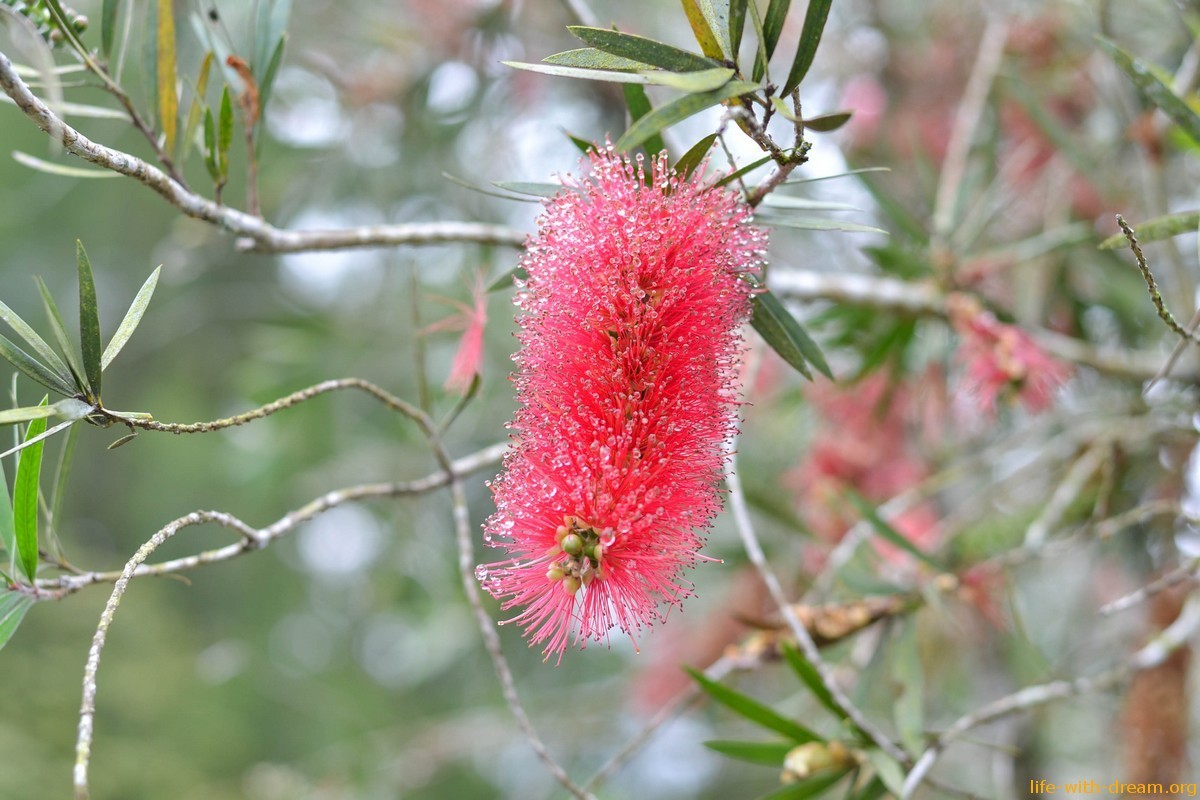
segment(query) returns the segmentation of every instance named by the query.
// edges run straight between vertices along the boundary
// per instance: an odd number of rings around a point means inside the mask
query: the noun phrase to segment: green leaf
[[[156,288],[162,267],[160,265],[151,274],[139,290],[116,331],[110,340],[101,358],[101,368],[105,370],[123,348],[140,323]]]
[[[44,173],[76,178],[107,178],[118,177],[119,173],[103,169],[75,167],[47,161],[20,151],[13,151],[12,156],[15,161],[27,167]]]
[[[718,187],[727,185],[756,169],[768,163],[772,160],[769,155],[761,158],[736,170],[723,178],[715,184]]]
[[[920,656],[917,624],[911,619],[906,621],[900,634],[896,640],[892,658],[893,677],[901,692],[893,704],[893,713],[900,739],[911,753],[920,753],[925,749],[923,703],[924,671]],[[889,778],[885,768],[878,773],[887,782]]]
[[[71,426],[66,437],[57,464],[53,484],[54,486],[49,517],[51,529],[57,533],[60,529],[61,511],[66,492],[66,487],[70,474],[76,445],[78,441],[81,426]]]
[[[207,50],[202,61],[190,102],[182,137],[179,161],[179,167],[183,164],[190,149],[190,145],[196,142],[196,134],[203,119],[203,113],[206,103],[208,84],[214,57],[213,51]]]
[[[284,54],[287,38],[286,34],[281,35],[272,53],[264,74],[259,82],[259,122],[264,118],[274,82]]]
[[[21,443],[0,454],[0,458],[22,451],[30,447],[40,443],[61,431],[70,427],[76,424],[77,420],[68,420],[58,424],[32,439],[28,439]]]
[[[55,105],[55,109],[67,116],[83,117],[101,119],[118,119],[128,121],[128,115],[123,111],[107,107],[71,102],[60,102]],[[0,94],[0,102],[15,105],[14,101],[6,95]]]
[[[711,134],[702,138],[679,159],[674,166],[678,173],[685,179],[689,178],[692,174],[703,162],[716,139],[718,134]]]
[[[165,150],[169,153],[174,152],[177,129],[178,110],[175,24],[173,0],[157,0],[156,51],[156,75],[159,118],[165,141]]]
[[[489,196],[511,201],[533,203],[539,202],[538,200],[528,197],[520,197],[513,194],[493,191],[479,186],[446,172],[442,172],[442,176],[452,183],[472,191]]]
[[[79,284],[79,310],[81,353],[89,390],[88,399],[98,401],[101,396],[102,380],[101,354],[102,350],[97,298],[93,272],[85,250],[81,240],[77,240],[77,264]]]
[[[718,89],[701,93],[686,95],[662,106],[637,120],[625,133],[615,145],[616,151],[628,151],[641,144],[650,140],[662,130],[683,120],[705,109],[740,95],[752,93],[759,88],[759,84],[741,81],[733,81]]]
[[[552,65],[609,71],[644,71],[648,65],[632,59],[622,57],[594,48],[581,48],[554,54],[543,59],[544,63]]]
[[[6,305],[0,301],[0,319],[9,325],[46,363],[47,367],[58,376],[65,385],[70,385],[70,372],[56,352],[20,317]]]
[[[616,83],[659,85],[683,91],[702,91],[716,88],[727,83],[733,74],[733,69],[718,67],[713,69],[686,73],[676,73],[659,70],[645,71],[643,65],[637,65],[642,71],[637,72],[594,69],[560,65],[506,61],[504,65],[517,69],[561,77]]]
[[[737,63],[743,35],[745,19],[749,0],[729,0],[728,25],[730,48],[730,59]]]
[[[108,59],[111,55],[113,43],[115,37],[116,19],[120,0],[104,0],[101,15],[101,47],[103,55]]]
[[[788,95],[798,86],[808,72],[813,62],[817,48],[821,40],[833,0],[809,0],[799,43],[791,69],[781,91],[781,95]]]
[[[650,83],[678,90],[692,93],[708,91],[718,89],[728,83],[734,75],[734,70],[730,68],[720,67],[714,69],[683,73],[677,73],[661,71],[646,73]]]
[[[512,288],[515,280],[519,280],[524,281],[528,280],[528,275],[523,267],[517,266],[507,271],[498,277],[485,289],[489,293],[496,291]]]
[[[805,800],[809,798],[816,797],[843,779],[852,770],[848,768],[834,771],[822,770],[814,775],[791,784],[787,784],[776,790],[762,797],[761,800]]]
[[[793,741],[777,742],[751,742],[720,740],[705,741],[703,746],[728,757],[752,763],[782,768],[783,761],[787,754],[798,745]]]
[[[6,425],[26,422],[37,419],[43,419],[52,416],[56,413],[54,406],[43,405],[0,410],[0,425]]]
[[[870,794],[865,789],[855,800],[868,800],[882,796],[884,790],[889,791],[897,797],[901,796],[904,779],[903,768],[893,759],[882,751],[876,748],[869,748],[865,751],[867,759],[876,772],[876,781],[881,787]]]
[[[586,44],[609,53],[641,63],[675,72],[699,71],[723,66],[720,62],[667,44],[643,37],[600,28],[581,26],[569,26],[567,30]]]
[[[32,597],[20,592],[8,592],[0,596],[0,650],[4,647],[14,634],[21,623],[25,615],[35,602]]]
[[[730,47],[728,39],[728,25],[726,20],[720,20],[711,0],[681,0],[684,10],[696,39],[704,55],[717,60],[725,60],[730,58]]]
[[[232,104],[228,84],[223,89],[220,103],[217,132],[217,164],[222,182],[228,177],[228,153],[233,139],[233,115]]]
[[[769,211],[764,214],[762,209],[755,213],[755,221],[761,224],[769,226],[779,226],[805,230],[836,231],[854,233],[871,233],[887,235],[887,231],[878,227],[844,221],[790,214],[780,207],[775,205],[774,214]]]
[[[758,8],[757,0],[753,0],[747,3],[747,9],[751,18],[756,37],[756,43],[755,62],[752,75],[757,80],[765,80],[767,64],[769,60],[766,49],[766,38],[763,20]]]
[[[4,572],[11,572],[16,558],[15,533],[13,509],[2,459],[0,459],[0,541],[7,555],[4,566]]]
[[[947,572],[947,568],[932,556],[919,549],[906,537],[897,531],[880,516],[874,506],[859,494],[853,491],[849,491],[846,496],[864,520],[868,522],[879,536],[893,545],[903,550],[941,574]]]
[[[633,85],[623,86],[623,93],[630,115],[631,123],[630,130],[637,125],[638,121],[652,113],[652,108],[647,94],[641,86]],[[665,142],[656,130],[640,142],[648,154],[654,155],[666,149]],[[616,146],[618,150],[622,149],[619,142]],[[632,145],[628,148],[631,149],[638,145]]]
[[[770,708],[754,699],[709,678],[699,671],[689,667],[684,668],[708,695],[750,721],[788,737],[797,744],[813,741],[823,741],[819,736],[804,726],[780,715]]]
[[[806,365],[810,364],[832,381],[833,375],[820,349],[800,324],[772,292],[764,289],[753,296],[753,315],[751,321],[753,327],[780,356],[809,380],[814,378]]]
[[[4,336],[0,335],[0,355],[17,369],[31,379],[43,386],[63,395],[68,396],[75,394],[77,390],[59,376],[23,351]]]
[[[790,186],[811,183],[857,175],[879,172],[891,172],[890,168],[886,167],[867,167],[849,170],[825,176],[816,177],[798,178],[791,179],[785,182],[782,186]]]
[[[754,81],[762,81],[767,73],[767,64],[774,53],[781,34],[790,4],[790,0],[770,0],[765,17],[762,21],[762,31],[761,38],[762,50],[756,60],[753,72]]]
[[[216,128],[211,108],[206,108],[204,114],[205,165],[214,184],[220,186],[224,183],[221,177],[216,147]]]
[[[775,194],[770,194],[764,201],[762,207],[768,210],[772,208],[783,209],[794,209],[836,211],[861,211],[861,209],[849,204],[839,202],[815,200]]]
[[[847,123],[853,117],[853,112],[849,111],[843,111],[818,116],[804,120],[804,124],[807,129],[815,132],[824,133],[835,131]]]
[[[1188,233],[1195,233],[1200,225],[1200,210],[1175,213],[1153,218],[1133,226],[1137,240],[1141,243],[1157,241]],[[1104,240],[1098,247],[1108,250],[1127,247],[1127,241],[1123,233],[1119,233]]]
[[[76,389],[65,393],[69,395],[77,391],[82,394],[86,394],[86,382],[83,376],[83,372],[74,354],[74,350],[61,315],[47,287],[40,277],[35,278],[53,336],[66,360],[66,364],[76,385]]]
[[[885,796],[888,792],[889,788],[879,776],[875,774],[870,781],[855,794],[849,796],[847,800],[879,800]],[[899,788],[893,792],[898,798],[901,794]]]
[[[846,712],[837,704],[832,695],[824,683],[817,669],[792,645],[785,642],[782,646],[782,651],[786,661],[792,669],[820,703],[837,718],[844,720],[848,718]]]
[[[31,582],[35,580],[38,563],[38,509],[39,481],[43,447],[43,443],[36,438],[46,431],[46,422],[44,418],[31,421],[24,440],[29,445],[22,452],[18,462],[13,493],[15,542],[21,567]],[[44,405],[48,398],[43,398]]]
[[[1144,62],[1132,56],[1109,39],[1097,36],[1097,40],[1102,49],[1106,51],[1118,66],[1133,82],[1144,99],[1160,109],[1177,124],[1185,134],[1200,145],[1200,116],[1164,82],[1152,68]]]
[[[268,65],[280,50],[285,34],[292,8],[292,0],[260,0],[259,11],[259,18],[255,26],[255,49],[253,66],[260,90],[260,108],[265,108],[265,104],[262,100],[262,89]]]
[[[519,182],[505,181],[501,182],[492,182],[495,186],[517,194],[546,198],[551,198],[563,192],[567,187],[557,183]]]

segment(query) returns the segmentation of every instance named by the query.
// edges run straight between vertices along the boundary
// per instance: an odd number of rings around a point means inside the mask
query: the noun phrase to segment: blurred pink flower
[[[520,406],[509,426],[518,432],[501,476],[491,485],[498,511],[485,524],[485,541],[508,552],[509,559],[477,568],[480,580],[505,609],[524,607],[514,618],[533,644],[545,643],[544,655],[561,657],[573,632],[576,644],[605,637],[614,626],[632,635],[691,592],[680,572],[697,560],[703,532],[718,509],[723,442],[734,433],[737,365],[742,348],[738,330],[750,313],[750,284],[741,277],[758,268],[766,236],[748,224],[750,210],[729,192],[673,174],[664,156],[653,159],[649,186],[640,156],[636,165],[609,149],[591,156],[592,175],[551,199],[521,262],[529,277],[516,296],[523,313],[515,379]]]
[[[1021,328],[1000,322],[989,312],[983,310],[975,300],[961,295],[955,295],[947,300],[951,322],[962,338],[959,353],[965,367],[964,390],[975,399],[978,409],[986,414],[995,414],[1000,398],[1015,398],[1034,414],[1043,411],[1052,404],[1055,392],[1069,378],[1070,370],[1066,365],[1046,353]]]
[[[426,327],[424,331],[464,330],[444,385],[445,390],[466,395],[481,369],[483,354],[483,336],[487,321],[486,293],[481,276],[477,277],[472,290],[472,305],[450,300],[443,301],[458,309],[459,313],[446,318]]]

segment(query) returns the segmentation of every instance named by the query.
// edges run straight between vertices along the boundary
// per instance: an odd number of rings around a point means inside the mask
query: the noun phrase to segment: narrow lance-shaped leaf
[[[762,21],[762,50],[756,60],[753,73],[754,80],[759,81],[763,79],[767,71],[767,63],[774,53],[780,37],[790,4],[790,0],[770,0],[765,17]]]
[[[699,141],[682,156],[674,165],[679,174],[686,179],[702,164],[709,151],[717,138],[717,134],[710,134]]]
[[[676,72],[698,71],[723,66],[719,61],[647,38],[606,29],[581,26],[570,26],[568,30],[586,44],[604,51],[645,64]]]
[[[932,556],[916,547],[907,537],[897,531],[882,518],[872,504],[856,492],[851,491],[846,495],[859,513],[875,530],[880,537],[926,564],[939,573],[947,571],[946,567]]]
[[[38,444],[75,424],[78,420],[70,419],[56,425],[40,434],[32,439],[28,439],[0,454],[0,458],[6,457],[15,453],[20,452],[36,444]]]
[[[750,0],[729,0],[728,25],[730,48],[730,59],[737,63],[743,35],[747,7]]]
[[[139,290],[104,352],[101,361],[102,369],[107,368],[123,348],[140,323],[156,288],[161,270],[161,264],[151,274]]]
[[[780,767],[786,756],[796,745],[795,741],[773,742],[748,742],[720,740],[704,741],[704,746],[714,751],[726,756],[751,763]]]
[[[764,207],[755,214],[755,220],[763,225],[788,227],[803,230],[836,231],[855,233],[870,233],[887,235],[888,231],[874,226],[838,220],[793,214],[789,209],[777,204],[772,207]]]
[[[224,86],[220,106],[217,133],[217,163],[222,182],[226,181],[228,174],[228,153],[232,143],[233,133],[233,118],[232,103],[228,86]]]
[[[623,92],[630,115],[631,125],[629,130],[633,130],[640,120],[651,114],[653,110],[647,94],[641,86],[633,85],[623,86]],[[665,141],[655,130],[636,144],[642,144],[648,153],[653,155],[660,152],[666,148]],[[616,146],[618,151],[625,149],[631,149],[637,145],[630,145],[626,148],[621,148],[621,143],[628,135],[628,130]]]
[[[55,471],[53,494],[51,499],[49,520],[51,528],[57,535],[61,530],[61,511],[72,466],[76,445],[78,441],[81,426],[76,425],[69,430],[65,438]]]
[[[115,34],[117,11],[121,0],[104,0],[101,15],[101,47],[103,55],[107,58],[111,55]]]
[[[0,356],[11,364],[22,373],[39,384],[60,394],[67,396],[75,394],[76,390],[69,382],[64,380],[18,347],[5,337],[0,334]]]
[[[0,596],[0,650],[4,647],[14,634],[28,611],[33,605],[35,601],[31,596],[18,592],[9,592]]]
[[[832,0],[809,0],[798,48],[790,71],[781,93],[786,96],[799,85],[811,67],[826,24]]]
[[[23,450],[19,459],[13,493],[15,543],[21,568],[32,583],[35,578],[38,562],[38,494],[43,445],[37,438],[46,431],[45,418],[31,421],[24,441],[33,443]],[[43,404],[48,401],[44,397]]]
[[[70,381],[70,372],[56,352],[19,316],[4,303],[0,301],[0,319],[9,325],[23,340],[29,344],[45,363],[48,368],[69,385]]]
[[[828,789],[840,781],[852,771],[848,768],[818,770],[811,776],[783,786],[775,791],[763,796],[760,800],[806,800],[820,796]]]
[[[843,720],[847,718],[846,712],[837,704],[829,690],[824,683],[818,671],[794,646],[784,643],[782,647],[782,651],[788,664],[824,707],[837,717]]]
[[[81,240],[77,240],[77,264],[79,284],[79,310],[81,351],[84,369],[88,385],[88,399],[98,402],[101,396],[102,382],[101,356],[102,352],[101,336],[98,313],[98,303],[93,273],[90,262]]]
[[[1097,37],[1097,41],[1135,85],[1144,98],[1164,112],[1194,141],[1200,145],[1200,116],[1165,83],[1148,64],[1132,56],[1113,42],[1103,37]]]
[[[180,167],[185,160],[192,147],[196,145],[196,135],[203,120],[203,113],[206,106],[207,89],[214,57],[213,51],[209,50],[205,54],[200,67],[194,88],[184,126],[179,157]]]
[[[675,124],[707,108],[738,96],[756,91],[759,87],[757,83],[734,81],[716,90],[684,96],[664,105],[641,118],[631,126],[616,144],[615,148],[619,151],[627,151],[651,139],[665,128]]]
[[[175,23],[173,0],[157,0],[156,51],[156,74],[159,117],[165,140],[165,150],[169,153],[174,152],[177,129],[178,110]]]
[[[74,349],[61,315],[53,298],[45,284],[39,276],[35,278],[53,336],[60,349],[76,385],[76,390],[67,393],[85,393],[86,382],[83,371],[74,353]]]
[[[14,160],[27,167],[43,173],[68,177],[90,179],[119,177],[119,174],[105,169],[100,169],[76,167],[49,161],[30,155],[21,151],[13,151],[11,154]]]
[[[649,65],[644,63],[612,54],[596,48],[580,48],[553,54],[542,59],[545,64],[569,67],[609,71],[644,71]]]
[[[780,715],[769,707],[750,697],[709,678],[702,673],[692,668],[685,669],[709,696],[749,720],[788,737],[798,744],[813,741],[821,741],[820,737],[804,726]]]
[[[812,381],[812,375],[808,368],[809,363],[832,381],[833,375],[820,349],[799,323],[769,289],[753,295],[753,306],[752,326],[775,351],[790,365]]]
[[[0,425],[6,425],[27,422],[37,419],[43,419],[55,415],[55,408],[44,404],[37,406],[31,406],[0,410]]]
[[[4,567],[6,573],[12,573],[12,567],[16,562],[15,532],[13,510],[2,459],[0,459],[0,542],[3,546],[6,556]]]
[[[211,108],[206,108],[204,116],[205,166],[215,185],[219,187],[223,184],[217,158],[216,141],[216,128]]]
[[[729,59],[729,44],[727,40],[728,31],[726,25],[718,25],[715,11],[710,0],[681,0],[687,18],[697,41],[704,55],[717,60]]]
[[[262,78],[259,82],[259,95],[260,119],[265,115],[274,82],[284,54],[287,39],[287,35],[281,35],[273,51]],[[257,140],[261,143],[261,137]]]

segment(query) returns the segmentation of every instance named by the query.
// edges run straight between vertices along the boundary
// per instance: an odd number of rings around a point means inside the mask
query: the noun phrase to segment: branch
[[[94,142],[62,120],[34,94],[20,77],[6,55],[0,51],[0,87],[39,128],[61,143],[67,151],[93,164],[134,179],[156,192],[185,215],[214,225],[239,237],[238,246],[246,250],[274,253],[402,245],[422,246],[451,242],[464,242],[515,247],[523,247],[526,234],[504,226],[465,222],[440,222],[371,226],[334,230],[289,231],[280,229],[251,214],[219,204],[192,192],[158,168],[135,156]]]
[[[1195,334],[1181,326],[1166,307],[1158,286],[1133,230],[1123,217],[1118,214],[1116,220],[1129,244],[1142,277],[1147,286],[1148,291],[1159,316],[1171,331],[1175,333],[1182,339],[1195,344],[1200,344],[1200,339]]]
[[[742,539],[744,548],[785,620],[804,656],[817,671],[823,684],[838,707],[873,743],[901,764],[911,763],[911,759],[905,751],[893,742],[859,710],[837,684],[831,668],[821,655],[812,635],[798,617],[795,608],[787,599],[778,580],[770,568],[754,531],[739,478],[735,472],[735,455],[731,451],[725,463],[725,478],[729,493],[729,502],[735,525]]]
[[[769,286],[777,295],[806,301],[823,300],[895,313],[942,318],[947,318],[946,295],[932,284],[906,281],[890,277],[855,273],[829,273],[801,270],[781,270],[770,275]],[[1108,347],[1098,347],[1082,340],[1045,329],[1025,329],[1041,347],[1057,358],[1092,368],[1107,375],[1141,381],[1151,379],[1160,371],[1162,356],[1156,352],[1127,350]],[[1194,371],[1176,376],[1181,380],[1190,381],[1200,379],[1200,375]]]
[[[236,416],[209,421],[185,424],[160,422],[150,419],[124,415],[114,412],[100,411],[109,419],[129,426],[146,430],[176,434],[207,433],[245,424],[268,416],[278,411],[289,408],[314,397],[332,391],[346,389],[355,389],[366,392],[389,408],[417,422],[427,435],[434,431],[424,412],[369,382],[358,378],[345,378],[329,380],[298,391],[253,410]]]
[[[141,564],[132,573],[131,578],[160,577],[189,571],[207,565],[227,561],[264,548],[325,511],[345,503],[374,498],[384,498],[422,494],[447,485],[450,480],[449,474],[443,470],[412,481],[360,485],[329,492],[290,512],[272,524],[253,530],[253,536],[244,536],[240,542],[223,547],[151,565]],[[89,571],[38,581],[33,585],[17,584],[15,588],[40,600],[58,600],[92,585],[115,582],[121,578],[123,571]],[[501,442],[454,461],[452,470],[459,475],[467,475],[500,461],[509,446],[507,442]]]
[[[1026,711],[1053,701],[1084,694],[1106,690],[1120,684],[1137,672],[1159,666],[1200,629],[1200,594],[1193,594],[1188,597],[1183,610],[1175,621],[1152,641],[1137,652],[1123,664],[1096,675],[1032,686],[990,703],[956,720],[922,755],[906,778],[900,800],[911,798],[946,747],[955,740],[971,730],[1015,713]]]

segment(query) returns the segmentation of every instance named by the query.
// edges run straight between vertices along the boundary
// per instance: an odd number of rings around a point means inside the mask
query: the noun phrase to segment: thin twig
[[[947,318],[946,295],[932,284],[910,282],[891,277],[854,273],[786,269],[773,272],[769,281],[770,287],[778,296],[810,301],[823,300],[893,313],[942,318]],[[1160,353],[1102,347],[1046,329],[1024,327],[1041,348],[1054,357],[1094,369],[1112,376],[1142,381],[1159,373],[1162,358]],[[1176,376],[1181,380],[1196,380],[1200,375],[1193,371]]]
[[[1111,441],[1096,441],[1078,459],[1073,462],[1040,513],[1027,528],[1024,541],[1026,546],[1037,547],[1044,543],[1048,535],[1059,527],[1065,514],[1081,494],[1090,480],[1102,468],[1111,446]]]
[[[456,242],[468,242],[514,247],[523,247],[526,234],[504,226],[465,222],[438,222],[355,227],[346,229],[291,231],[280,229],[251,214],[216,203],[192,192],[158,168],[135,156],[94,142],[62,120],[34,94],[16,72],[11,62],[4,53],[0,53],[0,87],[39,128],[61,143],[67,151],[93,164],[134,179],[157,193],[186,216],[210,223],[239,237],[239,247],[246,250],[275,253],[405,245],[419,246]]]
[[[1122,216],[1118,214],[1116,220],[1129,244],[1140,272],[1149,292],[1150,296],[1159,316],[1171,331],[1175,333],[1181,338],[1196,344],[1200,344],[1200,338],[1181,326],[1166,307],[1155,278],[1149,268],[1147,261],[1137,240],[1134,231]]]
[[[986,107],[987,98],[1001,63],[1008,34],[1008,24],[996,14],[989,18],[977,50],[978,54],[957,110],[937,188],[933,218],[934,250],[944,247],[953,226],[955,207],[966,170],[967,160],[975,133]]]
[[[447,485],[450,479],[447,472],[440,470],[424,477],[410,481],[358,485],[328,492],[266,526],[258,529],[254,538],[245,537],[237,543],[155,564],[140,564],[130,578],[159,577],[186,572],[206,565],[228,561],[263,548],[294,530],[301,524],[336,506],[355,501],[422,494]],[[14,588],[39,600],[58,600],[93,585],[116,582],[123,575],[123,571],[79,571],[52,579],[40,579],[34,585],[16,584]],[[499,462],[509,447],[508,442],[501,442],[454,461],[454,472],[459,475],[467,475]]]
[[[366,392],[392,410],[397,411],[419,423],[425,415],[423,411],[365,380],[354,378],[328,380],[295,392],[287,396],[250,411],[232,417],[202,422],[184,424],[163,422],[130,416],[123,416],[108,412],[108,416],[116,422],[145,430],[178,434],[207,433],[245,424],[268,416],[281,410],[289,408],[319,395],[332,391],[346,389],[356,389]]]
[[[954,741],[969,731],[1015,713],[1023,712],[1054,701],[1079,695],[1102,691],[1117,686],[1139,671],[1159,666],[1200,629],[1200,594],[1193,593],[1188,598],[1178,618],[1157,637],[1122,664],[1095,675],[1031,686],[992,702],[959,718],[923,753],[905,779],[900,800],[908,800],[921,785],[943,751]]]
[[[1148,584],[1122,597],[1108,603],[1099,609],[1099,614],[1103,616],[1109,616],[1129,609],[1166,590],[1195,578],[1200,567],[1200,558],[1192,557],[1180,566],[1170,571]]]
[[[901,764],[912,763],[909,755],[888,737],[857,708],[836,682],[831,667],[824,661],[812,636],[796,615],[794,606],[789,602],[768,563],[753,528],[739,478],[735,471],[735,455],[730,451],[725,461],[725,474],[729,505],[734,522],[749,558],[755,567],[806,658],[817,671],[823,684],[839,708],[873,743]]]
[[[463,588],[484,641],[485,647],[501,685],[502,694],[519,727],[537,756],[556,780],[577,800],[595,800],[593,795],[573,782],[564,769],[554,758],[535,729],[520,699],[510,665],[503,653],[502,647],[492,619],[484,607],[475,573],[475,563],[472,539],[472,530],[466,496],[461,477],[455,470],[453,461],[433,431],[427,435],[436,457],[450,477],[449,483],[453,506],[453,514],[459,558],[458,565]]]

